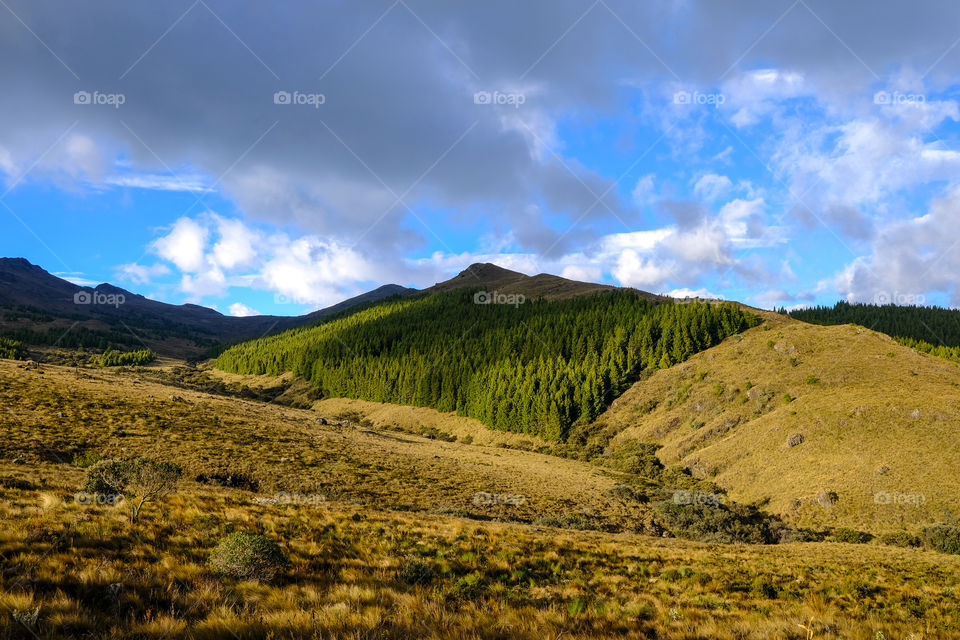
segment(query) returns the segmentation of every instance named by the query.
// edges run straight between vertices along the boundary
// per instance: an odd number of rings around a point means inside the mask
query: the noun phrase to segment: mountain
[[[549,274],[541,274],[530,276],[500,267],[490,263],[477,263],[468,267],[456,276],[446,281],[438,283],[424,290],[430,293],[448,291],[464,288],[480,288],[492,293],[521,295],[531,300],[541,297],[547,300],[555,300],[568,299],[618,288],[610,285],[576,281]],[[634,289],[639,296],[654,301],[667,301],[669,298]]]
[[[33,345],[104,347],[108,344],[129,348],[149,347],[159,354],[177,357],[195,357],[212,347],[314,322],[341,311],[396,295],[409,295],[417,290],[396,285],[386,285],[331,306],[302,316],[270,316],[230,317],[209,308],[191,304],[173,305],[153,300],[107,283],[92,288],[79,286],[57,277],[22,258],[0,258],[0,336],[11,337]]]

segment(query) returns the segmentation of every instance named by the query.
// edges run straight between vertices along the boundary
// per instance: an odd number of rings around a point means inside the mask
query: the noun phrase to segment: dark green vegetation
[[[840,301],[833,307],[816,307],[789,312],[791,317],[814,324],[824,325],[855,324],[889,335],[904,345],[926,353],[960,362],[960,311],[938,307],[903,306],[892,304],[885,305],[853,304]]]
[[[289,560],[277,544],[266,536],[242,531],[237,531],[224,538],[213,551],[210,558],[210,566],[218,573],[240,579],[250,579],[265,583],[272,582],[278,573],[290,565]]]
[[[149,363],[156,359],[156,355],[150,349],[143,349],[126,353],[113,350],[108,348],[98,359],[98,364],[103,367],[112,366],[120,366],[141,365]]]
[[[474,304],[474,290],[463,289],[387,302],[314,327],[301,328],[235,346],[217,358],[216,367],[233,373],[278,375],[288,370],[311,381],[325,396],[359,398],[374,401],[428,407],[472,417],[494,428],[540,436],[551,440],[564,439],[573,424],[593,420],[645,370],[669,367],[759,322],[733,304],[655,304],[630,291],[613,291],[567,300],[530,302],[523,304]]]
[[[7,338],[0,338],[0,358],[15,359],[17,360],[25,358],[26,352],[19,341]]]

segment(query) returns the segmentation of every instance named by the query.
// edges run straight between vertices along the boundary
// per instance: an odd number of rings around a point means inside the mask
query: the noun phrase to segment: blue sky
[[[40,7],[22,0],[0,11],[0,57],[7,98],[0,108],[0,255],[21,256],[77,283],[110,282],[162,301],[200,303],[230,314],[306,312],[389,282],[420,287],[451,277],[472,262],[489,261],[530,274],[547,272],[677,295],[697,294],[734,299],[767,308],[852,300],[958,306],[956,226],[960,204],[958,120],[959,7],[938,1],[897,8],[858,2],[744,2],[722,8],[707,2],[556,2],[547,7],[439,2],[291,3],[281,12],[211,1],[143,8],[111,1],[88,7],[56,2]]]

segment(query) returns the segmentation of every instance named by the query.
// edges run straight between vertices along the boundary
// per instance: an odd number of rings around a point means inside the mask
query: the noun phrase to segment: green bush
[[[880,536],[880,540],[883,544],[892,546],[916,548],[922,546],[922,541],[919,536],[903,531],[897,532],[887,533]]]
[[[836,542],[856,544],[864,544],[872,540],[873,536],[871,534],[847,528],[841,528],[834,529],[833,537]]]
[[[954,554],[960,554],[960,526],[942,525],[935,525],[924,529],[922,533],[922,539],[925,546],[929,548],[943,553]]]
[[[92,466],[96,463],[102,460],[102,456],[96,451],[85,451],[87,452],[77,453],[73,456],[72,464],[80,468],[88,468]]]
[[[244,580],[255,580],[262,583],[272,582],[279,573],[290,566],[290,561],[277,544],[263,535],[239,531],[225,537],[212,552],[209,561],[211,566],[216,573]]]
[[[402,581],[410,585],[420,585],[429,584],[432,580],[434,576],[434,569],[431,565],[424,562],[416,556],[411,555],[407,557],[399,572],[399,576]]]
[[[84,485],[82,490],[92,495],[122,495],[127,487],[128,479],[128,467],[126,462],[112,459],[101,459],[88,468]]]
[[[655,516],[661,525],[676,537],[704,542],[730,543],[770,544],[778,542],[783,525],[778,519],[765,513],[754,507],[734,503],[728,504],[678,504],[673,501],[662,501],[654,504]]]
[[[648,478],[656,478],[662,474],[664,467],[656,454],[661,445],[631,440],[616,449],[605,461],[605,465],[614,469]]]

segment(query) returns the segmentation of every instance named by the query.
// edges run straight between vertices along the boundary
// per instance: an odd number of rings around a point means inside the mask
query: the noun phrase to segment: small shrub
[[[432,566],[424,562],[417,557],[411,555],[406,558],[399,572],[399,578],[404,582],[410,585],[422,585],[429,584],[432,580],[434,576],[434,570]]]
[[[718,382],[715,386],[714,389],[714,394],[716,397],[720,397],[724,394],[725,390],[725,389],[724,385]]]
[[[263,535],[240,531],[229,535],[221,541],[211,554],[209,562],[214,571],[220,574],[244,580],[255,580],[262,583],[272,582],[278,573],[290,566],[290,561],[277,544]]]
[[[752,581],[750,588],[750,593],[756,597],[767,599],[776,599],[779,593],[775,585],[766,577],[758,576]]]
[[[96,495],[114,495],[123,494],[126,488],[128,480],[126,463],[119,460],[103,459],[89,467],[87,473],[83,491]]]
[[[632,440],[614,450],[605,463],[608,466],[621,471],[649,478],[656,478],[661,474],[664,468],[656,453],[661,445]]]
[[[880,536],[880,541],[885,545],[909,548],[914,548],[922,546],[922,541],[919,536],[903,531],[897,532],[887,533]]]
[[[649,501],[648,496],[627,485],[621,484],[617,484],[605,491],[604,495],[610,498],[617,499],[626,502],[645,503]]]
[[[929,548],[943,553],[954,554],[960,554],[960,526],[940,525],[935,525],[924,529],[922,533],[922,539],[925,546]]]
[[[841,528],[834,529],[833,537],[836,542],[856,544],[864,544],[871,541],[873,537],[871,534],[847,528]]]
[[[89,468],[104,458],[97,451],[87,451],[85,452],[81,452],[75,453],[72,460],[72,464],[80,468]]]
[[[806,380],[806,384],[810,385],[814,385],[818,383],[819,383],[820,379],[816,376],[811,374],[807,376]]]
[[[783,524],[775,517],[767,514],[752,506],[733,503],[726,504],[677,504],[673,501],[662,501],[654,505],[654,511],[659,522],[676,537],[704,542],[732,543],[769,544],[778,542]]]

